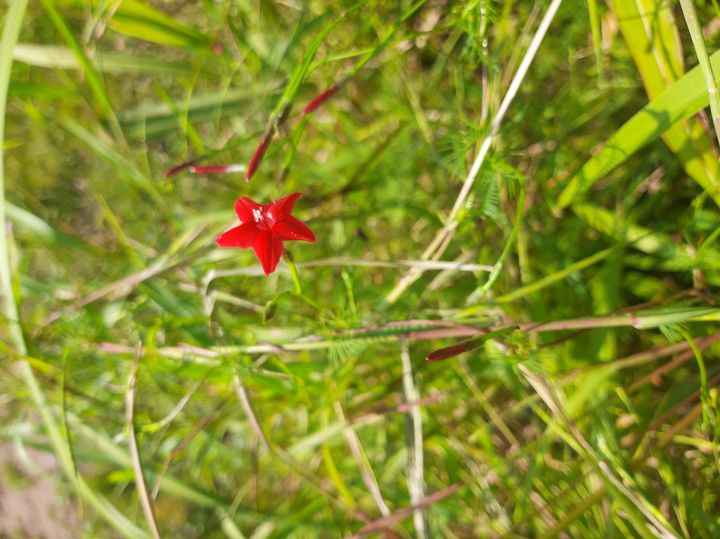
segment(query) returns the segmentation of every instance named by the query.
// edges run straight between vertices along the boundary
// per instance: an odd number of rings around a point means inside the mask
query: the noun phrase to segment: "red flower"
[[[235,213],[242,224],[223,233],[216,239],[216,243],[223,248],[252,248],[261,263],[265,275],[272,273],[275,269],[283,253],[283,241],[296,240],[315,242],[316,238],[312,231],[303,223],[291,215],[294,206],[301,193],[295,193],[264,205],[261,205],[246,197],[240,197],[235,203]]]

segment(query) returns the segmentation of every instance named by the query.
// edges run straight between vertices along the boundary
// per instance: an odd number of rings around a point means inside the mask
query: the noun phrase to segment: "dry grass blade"
[[[683,348],[673,344],[673,349],[683,350],[683,353],[674,358],[670,361],[660,366],[647,375],[638,379],[629,386],[629,391],[635,390],[649,383],[657,383],[667,374],[671,372],[694,357],[693,353],[688,342],[683,342]],[[701,351],[720,341],[720,334],[716,334],[707,338],[699,339],[696,343],[697,349]]]
[[[659,537],[666,539],[677,539],[678,535],[668,527],[667,523],[660,520],[657,515],[649,509],[647,504],[638,493],[625,486],[606,462],[598,457],[597,453],[565,411],[560,397],[557,391],[544,377],[533,372],[523,365],[519,365],[518,368],[525,378],[552,412],[556,419],[568,429],[579,446],[586,453],[585,457],[589,459],[592,464],[597,467],[607,481],[619,491],[643,514],[647,521],[655,530]]]
[[[26,347],[13,292],[12,276],[8,243],[8,223],[6,218],[5,177],[3,148],[5,133],[5,112],[12,61],[11,53],[17,40],[27,4],[27,0],[12,2],[11,8],[7,13],[0,43],[0,209],[0,299],[4,324],[7,324],[9,336],[18,353],[25,354]]]
[[[250,424],[259,440],[268,451],[272,451],[272,448],[260,424],[250,401],[249,396],[245,387],[242,383],[237,373],[235,373],[233,377],[233,383],[236,393]]]
[[[136,348],[136,352],[132,363],[130,376],[128,380],[128,384],[125,401],[126,423],[128,431],[128,442],[135,478],[135,482],[139,497],[142,509],[148,523],[152,536],[156,539],[160,538],[152,504],[148,493],[141,461],[134,423],[134,410],[137,380],[137,374],[142,353],[142,344],[139,343]]]
[[[371,523],[364,527],[354,534],[345,538],[348,539],[359,539],[373,533],[376,533],[409,517],[417,510],[426,508],[451,496],[459,490],[461,484],[455,484],[427,496],[415,505],[401,509]]]
[[[156,499],[158,495],[164,478],[168,472],[172,463],[188,446],[199,433],[216,418],[220,411],[231,399],[226,399],[219,404],[217,408],[206,414],[178,444],[171,451],[164,461],[160,472],[157,476],[152,492],[152,499]]]
[[[371,495],[371,496],[383,517],[389,515],[390,511],[383,497],[373,471],[368,462],[359,439],[352,427],[349,425],[344,428],[344,434],[361,474],[362,479]],[[346,422],[345,416],[340,403],[336,401],[334,405],[337,414],[341,421]]]
[[[413,406],[406,414],[407,475],[407,481],[411,504],[416,506],[424,497],[424,463],[422,418],[420,406]],[[408,341],[401,341],[401,360],[403,368],[403,388],[406,404],[420,401],[420,396],[415,384]],[[429,537],[427,515],[421,508],[413,512],[413,520],[417,536],[422,539]]]
[[[579,369],[565,376],[559,380],[559,385],[565,385],[594,370],[617,370],[630,368],[652,362],[683,351],[678,357],[659,367],[650,374],[633,383],[629,389],[631,390],[670,371],[693,357],[691,353],[687,354],[690,347],[687,341],[667,346],[657,347],[651,350],[645,351],[604,364],[594,365]],[[720,333],[696,341],[698,348],[702,350],[720,341]]]

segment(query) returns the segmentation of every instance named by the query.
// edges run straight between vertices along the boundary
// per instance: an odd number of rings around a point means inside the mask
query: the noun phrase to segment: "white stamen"
[[[253,209],[252,212],[255,222],[260,222],[262,219],[263,221],[263,215],[260,209]]]

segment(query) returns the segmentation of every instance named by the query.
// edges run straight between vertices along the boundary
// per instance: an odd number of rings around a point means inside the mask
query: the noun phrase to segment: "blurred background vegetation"
[[[608,0],[547,1],[270,1],[6,0],[1,7],[3,26],[0,115],[4,117],[5,241],[2,247],[3,301],[0,430],[4,450],[26,456],[31,448],[56,454],[57,496],[72,498],[74,537],[152,537],[155,525],[162,537],[550,537],[719,537],[720,521],[717,288],[720,284],[718,140],[709,114],[706,70],[696,68],[704,46],[720,74],[720,17],[718,1]],[[319,241],[287,244],[297,265],[297,281],[284,263],[266,279],[251,250],[218,250],[212,239],[234,221],[233,200],[242,195],[266,202],[300,190],[295,214],[312,228]],[[258,172],[248,184],[241,174],[163,176],[168,168],[198,157],[201,163],[247,163],[267,127],[277,130]],[[342,89],[312,114],[301,115],[309,100],[338,82]],[[689,37],[687,3],[697,15],[701,44]],[[492,142],[476,176],[467,176],[487,136]],[[425,355],[438,350],[444,361],[428,362]],[[538,54],[525,56],[535,38]]]

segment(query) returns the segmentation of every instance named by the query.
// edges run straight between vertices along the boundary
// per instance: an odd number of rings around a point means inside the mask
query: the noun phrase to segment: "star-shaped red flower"
[[[294,206],[301,193],[294,193],[265,205],[261,205],[247,197],[240,197],[235,203],[235,213],[242,224],[223,233],[216,239],[216,243],[222,248],[252,248],[260,261],[265,275],[272,273],[275,269],[284,251],[283,241],[296,240],[315,242],[316,238],[312,231],[303,223],[291,215]]]

